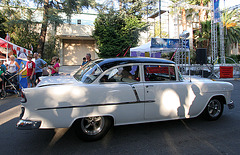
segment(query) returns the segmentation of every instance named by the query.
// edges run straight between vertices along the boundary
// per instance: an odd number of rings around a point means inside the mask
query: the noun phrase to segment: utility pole
[[[159,23],[160,33],[159,37],[161,38],[161,0],[159,0]]]

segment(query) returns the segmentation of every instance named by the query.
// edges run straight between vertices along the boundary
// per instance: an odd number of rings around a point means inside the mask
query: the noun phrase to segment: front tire
[[[75,124],[75,129],[77,134],[80,139],[87,141],[95,141],[100,139],[104,137],[110,129],[112,125],[113,124],[111,119],[109,117],[97,116],[95,117],[88,117],[82,118],[76,121]]]
[[[207,120],[213,121],[219,119],[221,116],[223,112],[224,107],[223,104],[219,98],[212,98],[207,105],[202,114],[203,118]]]

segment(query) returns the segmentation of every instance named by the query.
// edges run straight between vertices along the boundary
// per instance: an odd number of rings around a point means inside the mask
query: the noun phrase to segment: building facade
[[[63,24],[57,28],[56,37],[57,38],[59,47],[58,46],[59,51],[59,55],[61,62],[62,65],[81,65],[83,57],[85,57],[87,53],[91,53],[92,59],[98,58],[97,57],[96,51],[97,53],[96,41],[91,37],[92,35],[93,29],[94,27],[90,25],[84,25],[76,24],[78,25],[68,24]]]

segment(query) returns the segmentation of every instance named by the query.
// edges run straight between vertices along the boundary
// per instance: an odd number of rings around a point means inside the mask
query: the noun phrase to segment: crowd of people
[[[59,66],[60,61],[58,57],[53,57],[50,65],[46,68],[47,64],[47,62],[40,58],[40,54],[36,53],[32,54],[28,54],[27,57],[28,62],[27,60],[25,67],[19,72],[20,68],[19,64],[15,61],[16,57],[13,55],[10,56],[10,58],[9,62],[4,64],[3,60],[0,61],[0,87],[2,88],[4,77],[8,79],[10,77],[12,77],[18,74],[21,75],[26,71],[27,80],[27,84],[28,88],[30,87],[34,87],[36,84],[40,82],[39,76],[40,78],[43,74],[43,70],[44,72],[47,68],[51,70],[51,76],[58,76],[59,74],[59,70],[60,64]],[[34,56],[34,60],[33,62],[33,58]],[[16,80],[18,79],[14,78],[12,79],[16,79]]]
[[[19,64],[15,61],[16,57],[13,55],[10,56],[10,61],[4,65],[4,64],[3,60],[0,60],[0,87],[1,87],[4,79],[3,76],[7,77],[11,77],[18,74],[21,75],[25,72],[26,72],[27,80],[27,84],[28,88],[36,86],[40,81],[39,77],[46,74],[42,74],[46,72],[47,72],[47,75],[48,75],[47,69],[51,70],[50,76],[59,76],[60,60],[57,56],[52,57],[51,64],[52,65],[47,66],[47,62],[42,59],[41,60],[40,54],[36,53],[32,54],[28,54],[27,57],[28,62],[27,60],[25,67],[19,72],[20,68]],[[86,57],[83,58],[82,66],[91,61],[91,54],[87,52]]]

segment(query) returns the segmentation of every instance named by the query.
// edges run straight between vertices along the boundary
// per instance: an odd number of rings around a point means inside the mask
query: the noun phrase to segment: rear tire
[[[223,104],[219,98],[212,98],[207,105],[202,114],[203,118],[207,120],[212,121],[216,120],[220,118],[223,112],[224,107]]]
[[[98,140],[102,138],[107,134],[111,127],[113,123],[112,124],[112,119],[108,118],[110,117],[97,116],[95,117],[88,117],[82,118],[76,121],[75,124],[75,130],[79,138],[85,141],[94,141]]]

